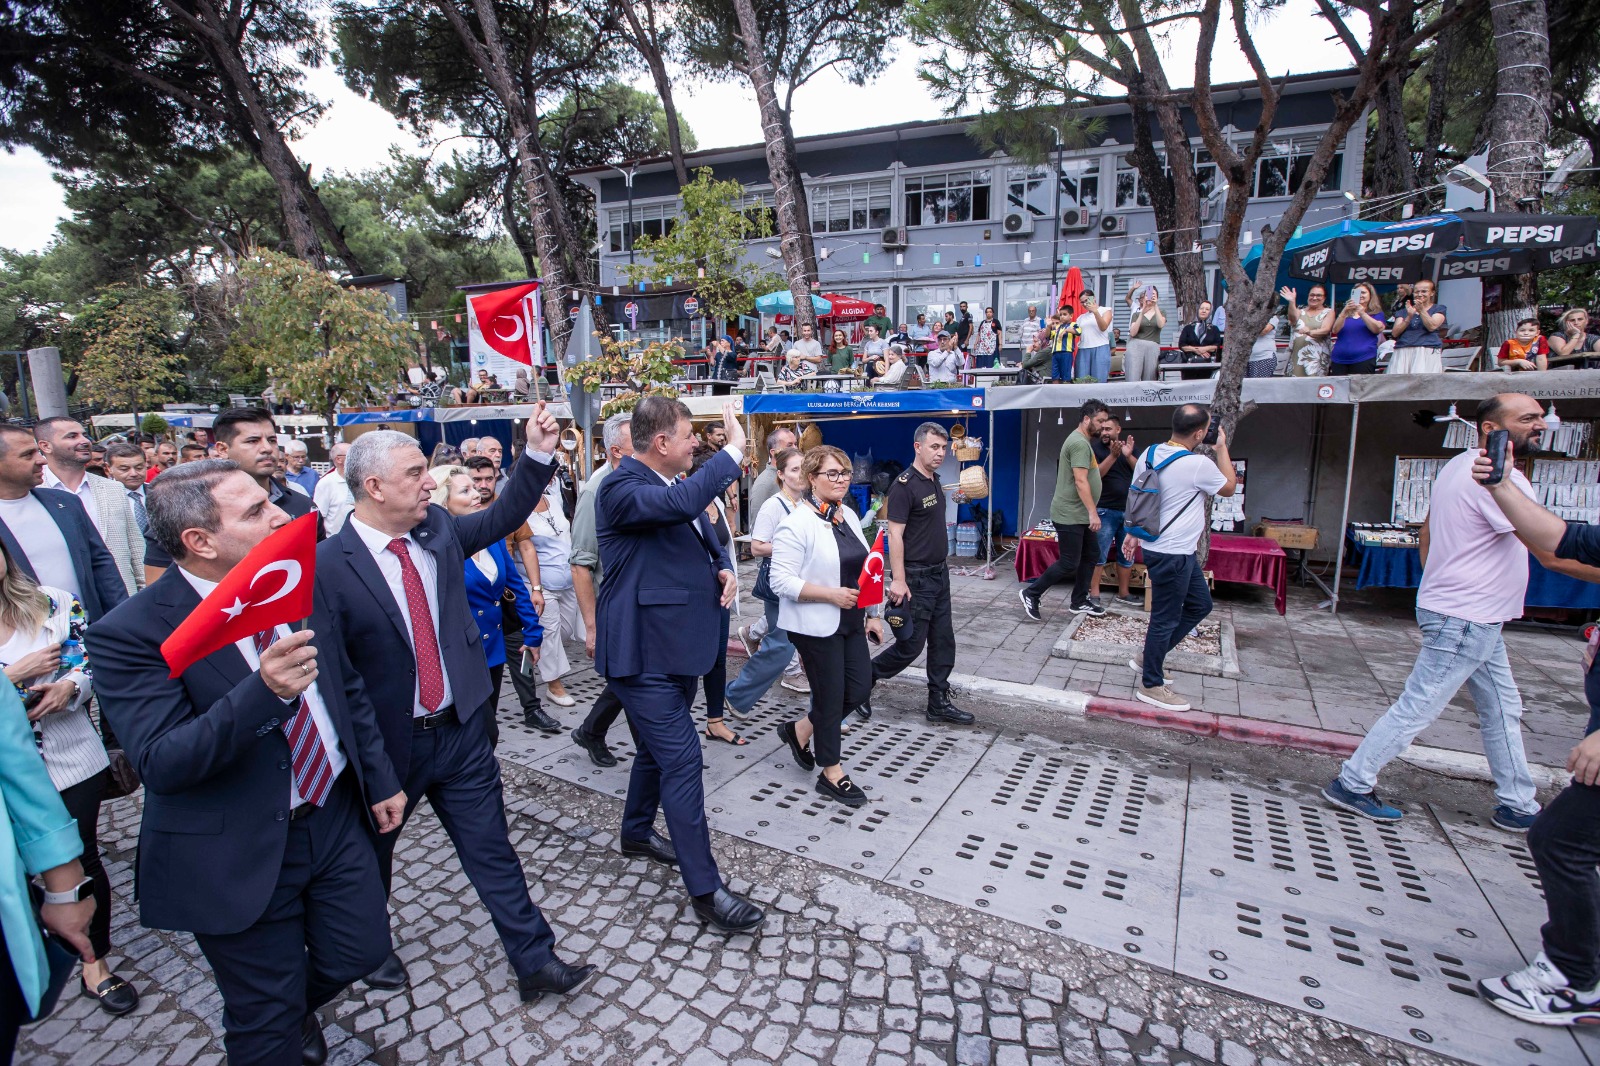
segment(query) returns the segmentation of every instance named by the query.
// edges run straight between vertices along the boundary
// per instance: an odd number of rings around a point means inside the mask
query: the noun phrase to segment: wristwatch
[[[73,904],[92,897],[93,879],[86,876],[72,889],[61,892],[53,892],[45,889],[42,894],[42,903],[52,905]]]
[[[535,584],[527,586],[529,592],[542,592],[542,584]]]

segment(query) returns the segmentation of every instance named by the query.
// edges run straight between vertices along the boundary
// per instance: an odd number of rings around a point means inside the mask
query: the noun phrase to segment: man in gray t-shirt
[[[800,330],[801,337],[791,345],[789,351],[797,353],[806,360],[819,365],[823,357],[823,349],[821,343],[815,338],[812,325],[801,325]]]

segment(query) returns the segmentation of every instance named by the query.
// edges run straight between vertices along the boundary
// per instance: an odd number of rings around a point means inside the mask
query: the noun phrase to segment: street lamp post
[[[1058,300],[1057,273],[1060,265],[1059,244],[1062,225],[1061,210],[1062,160],[1063,145],[1059,128],[1055,130],[1056,140],[1054,172],[1054,217],[1052,225],[1052,267],[1050,300]]]
[[[630,267],[634,265],[633,230],[633,199],[635,167],[631,166],[625,171],[614,165],[607,165],[622,175],[625,181],[627,193],[627,220],[624,235],[624,246],[628,254]]]

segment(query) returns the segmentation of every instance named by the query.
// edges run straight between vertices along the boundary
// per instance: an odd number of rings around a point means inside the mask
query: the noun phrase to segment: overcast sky
[[[826,72],[796,94],[793,122],[799,136],[940,117],[942,110],[916,77],[917,63],[928,54],[903,44],[886,74],[869,86],[857,88]],[[422,147],[377,106],[347,90],[330,66],[309,73],[308,89],[331,105],[323,120],[296,145],[298,156],[318,174],[331,171],[361,170],[384,164],[392,145],[416,152]],[[0,247],[36,251],[48,243],[64,211],[60,186],[53,180],[51,167],[32,150],[0,155],[0,186],[7,193],[0,201]],[[1350,58],[1337,43],[1326,40],[1326,23],[1315,17],[1315,0],[1290,0],[1255,32],[1257,47],[1273,74],[1347,68]],[[749,87],[727,82],[714,84],[686,84],[677,91],[678,107],[702,148],[756,143],[761,139],[758,113]],[[1166,47],[1168,74],[1175,84],[1192,84],[1196,34],[1191,27],[1176,32]],[[1212,80],[1219,82],[1248,79],[1250,73],[1229,32],[1224,34],[1228,48],[1213,55]],[[639,88],[654,91],[647,78],[639,80]]]

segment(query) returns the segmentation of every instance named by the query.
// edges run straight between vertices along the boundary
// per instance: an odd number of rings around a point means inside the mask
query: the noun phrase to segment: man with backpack
[[[1194,451],[1207,440],[1212,420],[1207,406],[1185,403],[1174,413],[1170,441],[1145,449],[1136,465],[1125,514],[1124,554],[1131,556],[1135,544],[1141,541],[1152,597],[1142,664],[1130,659],[1129,666],[1142,674],[1133,692],[1138,700],[1168,710],[1189,710],[1191,705],[1168,686],[1163,672],[1165,656],[1211,613],[1212,600],[1195,552],[1205,525],[1205,496],[1232,496],[1238,482],[1228,452],[1226,435],[1218,428],[1211,458]]]

